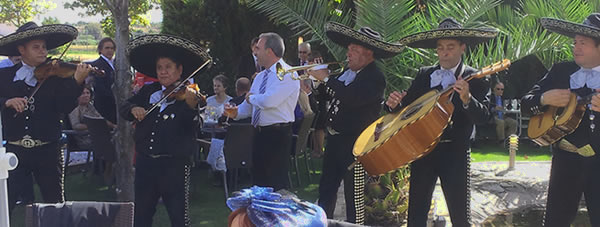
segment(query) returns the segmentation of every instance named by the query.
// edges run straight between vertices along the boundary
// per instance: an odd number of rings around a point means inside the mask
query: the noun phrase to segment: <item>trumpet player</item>
[[[348,221],[359,224],[364,223],[364,187],[365,173],[360,164],[348,172],[347,168],[355,161],[352,151],[354,143],[362,131],[372,122],[378,118],[386,83],[383,73],[376,66],[375,59],[391,57],[403,51],[403,45],[388,43],[383,40],[379,33],[367,27],[361,28],[357,31],[338,23],[330,22],[326,25],[326,32],[328,37],[337,44],[347,48],[348,69],[338,78],[328,78],[330,73],[326,70],[308,70],[310,74],[318,80],[323,81],[332,99],[328,114],[328,120],[326,128],[329,134],[325,150],[322,171],[319,188],[319,204],[325,211],[328,218],[333,218],[337,191],[343,178],[346,204],[346,213]]]

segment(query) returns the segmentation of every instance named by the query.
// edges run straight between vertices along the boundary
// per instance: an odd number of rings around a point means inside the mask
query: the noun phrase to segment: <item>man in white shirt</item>
[[[258,64],[266,69],[257,74],[248,93],[244,102],[235,108],[226,104],[226,109],[234,109],[230,116],[237,120],[252,116],[251,122],[256,128],[253,151],[253,163],[252,172],[254,185],[272,187],[276,190],[289,187],[288,180],[289,159],[291,148],[292,123],[294,122],[294,110],[298,100],[300,86],[299,81],[293,80],[286,74],[281,82],[276,76],[276,65],[280,64],[284,69],[291,67],[281,59],[285,49],[283,40],[277,33],[264,33],[259,36],[256,53]]]

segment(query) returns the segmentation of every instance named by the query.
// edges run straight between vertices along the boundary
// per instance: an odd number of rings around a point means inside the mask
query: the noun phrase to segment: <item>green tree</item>
[[[42,21],[42,25],[61,24],[60,23],[60,22],[57,17],[44,17],[44,19]]]
[[[100,23],[87,23],[83,28],[82,34],[90,35],[94,37],[94,39],[99,40],[102,38],[102,28]]]
[[[44,0],[0,0],[0,23],[8,23],[18,27],[31,20],[36,16],[44,13],[51,9],[55,8],[56,6],[53,2]]]
[[[114,40],[117,46],[115,56],[115,83],[112,89],[116,99],[117,111],[119,111],[119,107],[132,95],[131,91],[132,77],[129,63],[126,57],[125,50],[130,37],[129,30],[131,21],[142,20],[144,16],[159,0],[104,0],[100,1],[94,0],[78,0],[71,3],[66,3],[64,7],[73,9],[78,8],[82,8],[86,10],[86,15],[100,15],[105,16],[105,21],[111,20],[112,32],[107,32],[105,27],[105,33],[110,35],[114,33]],[[116,190],[118,199],[124,201],[133,201],[134,197],[133,183],[134,181],[134,174],[132,163],[134,150],[133,133],[132,125],[127,121],[118,116],[117,133],[114,138],[117,154],[116,168],[117,186]]]
[[[116,25],[112,16],[113,12],[111,2],[115,2],[111,0],[104,0],[100,1],[96,0],[77,0],[72,2],[68,2],[64,4],[64,8],[74,9],[78,8],[85,9],[85,15],[100,15],[105,17],[100,23],[101,23],[104,33],[111,37],[115,37]],[[146,26],[151,25],[146,15],[149,11],[160,4],[160,0],[129,0],[128,20],[130,24],[138,24]]]

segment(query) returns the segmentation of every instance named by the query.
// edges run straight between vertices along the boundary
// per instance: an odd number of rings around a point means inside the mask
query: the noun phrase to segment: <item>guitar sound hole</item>
[[[405,120],[409,118],[419,111],[422,107],[421,105],[418,105],[414,106],[404,112],[401,117],[402,120]]]

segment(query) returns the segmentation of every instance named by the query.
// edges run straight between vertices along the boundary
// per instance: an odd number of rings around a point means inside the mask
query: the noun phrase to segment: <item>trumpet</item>
[[[343,72],[345,67],[344,67],[348,60],[338,62],[332,62],[320,64],[314,64],[302,66],[291,67],[285,70],[280,63],[276,63],[276,73],[277,77],[281,82],[284,78],[284,75],[292,73],[290,78],[293,80],[304,80],[311,79],[309,80],[319,81],[311,75],[306,74],[307,70],[315,69],[315,68],[320,66],[339,65],[340,67],[330,72],[328,75],[334,75],[339,74]],[[293,73],[298,71],[305,71],[305,74],[295,76]]]

